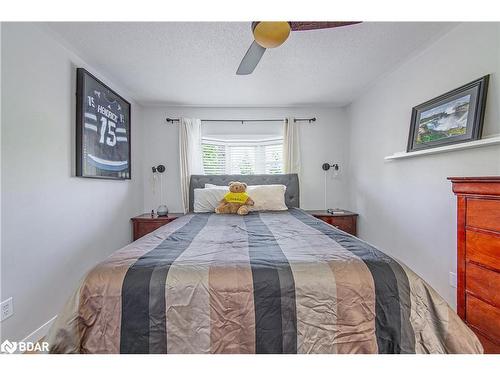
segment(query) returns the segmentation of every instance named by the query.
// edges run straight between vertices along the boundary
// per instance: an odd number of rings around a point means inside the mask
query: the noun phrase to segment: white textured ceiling
[[[231,23],[225,22],[107,23],[47,23],[48,27],[56,33],[87,62],[129,91],[133,98],[140,103],[179,105],[222,106],[294,106],[321,105],[334,106],[348,104],[371,83],[383,74],[389,71],[453,27],[450,23],[366,23],[334,29],[294,32],[281,47],[267,51],[252,75],[238,77],[235,72],[252,39],[250,23]]]

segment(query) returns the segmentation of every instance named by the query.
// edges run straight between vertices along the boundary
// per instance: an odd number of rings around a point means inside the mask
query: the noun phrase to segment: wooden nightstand
[[[343,213],[337,213],[331,214],[324,210],[314,210],[308,211],[306,210],[307,213],[326,222],[327,223],[333,225],[333,226],[355,236],[357,235],[357,218],[358,214],[345,210],[337,210]]]
[[[170,222],[183,215],[179,213],[170,213],[166,216],[156,216],[152,217],[151,214],[144,214],[131,218],[133,225],[133,239],[134,241],[153,231],[162,226]]]

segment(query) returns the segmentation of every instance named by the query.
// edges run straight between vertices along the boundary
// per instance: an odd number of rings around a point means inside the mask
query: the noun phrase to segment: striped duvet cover
[[[49,339],[52,353],[482,353],[482,348],[477,338],[438,294],[409,268],[370,245],[323,222],[298,209],[282,212],[254,212],[247,216],[204,214],[189,214],[178,219],[118,251],[88,273],[52,328]]]

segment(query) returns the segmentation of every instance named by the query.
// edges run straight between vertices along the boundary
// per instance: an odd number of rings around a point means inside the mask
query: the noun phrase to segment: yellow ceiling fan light
[[[284,21],[280,22],[269,22],[265,21],[261,22],[253,22],[252,27],[255,41],[261,46],[265,48],[274,48],[279,46],[285,42],[289,36],[291,31],[291,27],[289,22]]]
[[[289,36],[291,31],[298,32],[309,30],[336,28],[361,23],[358,21],[327,21],[323,22],[307,21],[297,21],[263,22],[252,22],[251,28],[253,33],[254,39],[240,63],[236,72],[237,75],[247,75],[252,73],[267,49],[278,47],[284,43]]]

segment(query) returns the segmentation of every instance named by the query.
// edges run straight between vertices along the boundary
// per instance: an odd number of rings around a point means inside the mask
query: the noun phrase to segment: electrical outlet
[[[449,275],[449,282],[452,287],[457,288],[457,274],[453,272],[450,272]]]
[[[0,321],[3,321],[13,315],[14,311],[13,310],[13,301],[12,297],[11,297],[6,300],[2,302],[1,301]]]

